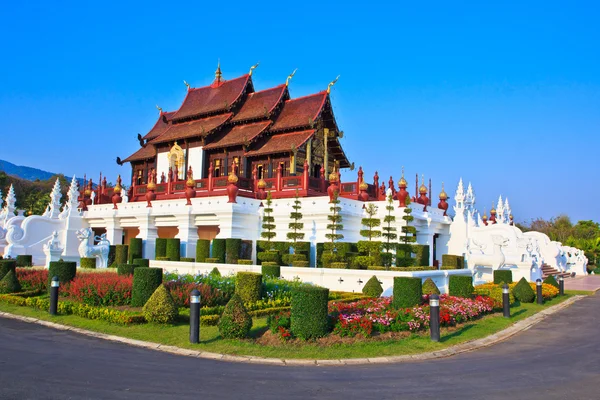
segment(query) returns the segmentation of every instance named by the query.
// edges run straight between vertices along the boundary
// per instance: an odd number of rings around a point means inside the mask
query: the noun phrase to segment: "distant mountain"
[[[58,174],[34,168],[25,166],[18,166],[14,164],[4,160],[0,160],[0,171],[4,171],[8,175],[14,176],[31,181],[35,181],[36,179],[43,180],[47,180]]]

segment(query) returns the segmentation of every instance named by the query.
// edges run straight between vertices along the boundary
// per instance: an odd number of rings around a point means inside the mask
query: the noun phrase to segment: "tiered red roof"
[[[270,130],[271,132],[309,126],[313,122],[317,119],[322,110],[328,95],[326,91],[324,91],[316,94],[286,101],[282,111]]]
[[[233,128],[222,137],[205,146],[205,150],[213,149],[245,144],[250,142],[267,129],[271,122],[270,120],[254,123],[234,126]]]
[[[154,146],[148,144],[140,149],[130,156],[124,160],[122,161],[124,162],[139,161],[148,159],[153,158],[156,156],[156,150]]]
[[[233,123],[237,122],[257,119],[268,118],[276,107],[284,97],[287,97],[287,85],[281,85],[279,86],[250,94],[244,103],[242,107],[231,120]]]
[[[172,117],[175,112],[162,112],[161,110],[159,117],[157,121],[153,127],[142,139],[149,141],[161,135],[165,131],[169,128],[168,122],[170,121]]]
[[[161,143],[195,137],[205,137],[215,129],[223,125],[234,113],[226,113],[205,118],[185,123],[172,125],[161,135],[150,142],[152,144]]]
[[[292,151],[292,148],[297,148],[303,145],[306,141],[312,137],[315,132],[314,128],[313,130],[300,131],[274,135],[269,137],[264,145],[258,149],[247,152],[246,155],[250,157],[255,156]]]

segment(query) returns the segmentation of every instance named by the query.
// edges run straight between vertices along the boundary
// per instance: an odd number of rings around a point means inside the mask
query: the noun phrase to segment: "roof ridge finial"
[[[255,65],[251,66],[250,70],[248,74],[250,76],[252,76],[253,72],[254,68],[255,69],[259,66],[260,62],[257,62]]]
[[[340,76],[339,74],[335,79],[328,84],[327,89],[327,93],[329,94],[331,90],[331,88],[338,80]]]
[[[289,83],[297,71],[298,69],[297,67],[286,79],[285,85],[288,86],[289,84]]]
[[[220,67],[220,59],[218,59],[218,64],[217,68],[215,72],[215,81],[217,84],[221,83],[222,73]]]
[[[162,108],[160,106],[156,105],[156,107],[160,114],[162,114]]]
[[[186,86],[188,91],[190,90],[190,84],[185,80],[183,80],[183,82]]]

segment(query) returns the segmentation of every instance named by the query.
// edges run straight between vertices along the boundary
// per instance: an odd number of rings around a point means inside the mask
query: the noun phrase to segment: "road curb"
[[[527,330],[547,317],[567,307],[586,296],[579,295],[570,298],[561,303],[551,307],[523,320],[519,321],[507,328],[489,336],[431,352],[410,355],[390,356],[367,358],[322,360],[306,359],[292,359],[264,358],[253,356],[240,356],[207,352],[188,349],[151,342],[146,342],[87,330],[28,317],[16,315],[0,311],[0,317],[41,325],[58,330],[69,331],[96,338],[125,344],[133,346],[172,354],[205,359],[242,363],[254,363],[287,366],[340,366],[399,363],[421,361],[448,357],[484,348],[505,340],[520,332]]]

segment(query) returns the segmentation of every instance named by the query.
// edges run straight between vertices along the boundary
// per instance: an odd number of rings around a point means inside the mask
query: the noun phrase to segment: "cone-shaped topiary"
[[[544,279],[543,283],[551,285],[558,289],[559,289],[559,285],[557,281],[554,276],[550,275]]]
[[[375,275],[368,280],[362,290],[362,293],[370,297],[380,297],[383,292],[383,289],[379,281]]]
[[[0,281],[0,294],[16,293],[21,291],[21,286],[13,270],[9,270],[9,271]]]
[[[422,292],[424,295],[428,295],[435,294],[440,295],[440,293],[439,289],[435,283],[431,278],[427,278],[424,282],[422,286]]]
[[[0,260],[0,279],[2,279],[11,269],[14,273],[17,265],[16,260],[12,259],[7,259],[5,260]]]
[[[504,284],[502,283],[510,284],[513,282],[512,277],[512,271],[508,270],[494,270],[493,273],[493,278],[494,284]]]
[[[516,299],[523,303],[532,303],[535,298],[535,293],[525,278],[522,278],[513,289],[513,293]]]
[[[262,274],[257,273],[240,271],[236,274],[235,293],[240,296],[243,302],[255,302],[261,300],[262,288]]]
[[[246,338],[248,335],[252,326],[252,319],[247,312],[245,308],[242,299],[235,293],[225,307],[218,324],[219,333],[224,338]]]
[[[221,275],[221,274],[217,267],[215,267],[210,271],[209,275],[217,276],[220,277]]]
[[[144,318],[149,322],[164,324],[170,324],[174,323],[178,315],[178,309],[170,293],[162,283],[154,292],[143,307]]]

